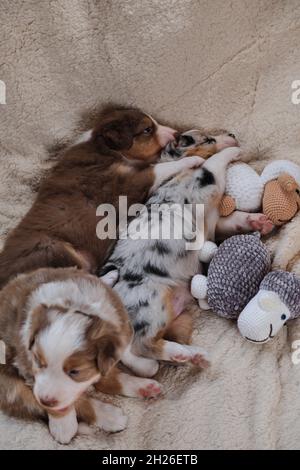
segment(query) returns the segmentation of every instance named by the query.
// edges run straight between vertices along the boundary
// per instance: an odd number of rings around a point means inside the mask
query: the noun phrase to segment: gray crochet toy
[[[277,334],[287,320],[300,317],[300,279],[291,273],[282,271],[269,272],[271,267],[270,253],[260,240],[259,233],[250,235],[238,235],[230,238],[221,244],[217,251],[211,242],[207,242],[201,250],[209,260],[208,252],[215,253],[208,270],[208,276],[198,275],[194,276],[191,287],[192,295],[199,300],[199,304],[202,309],[210,308],[223,317],[234,319],[238,319],[238,328],[243,337],[250,341],[257,343],[267,342]],[[202,255],[200,251],[200,261]]]
[[[199,300],[199,304],[202,309],[211,309],[220,316],[228,318],[236,319],[253,297],[257,294],[260,284],[266,275],[270,270],[271,266],[270,253],[260,240],[260,234],[256,234],[239,235],[231,237],[222,243],[218,249],[209,266],[207,277],[202,275],[197,275],[193,277],[191,287],[192,295]]]
[[[238,327],[241,334],[247,339],[253,342],[259,343],[263,343],[268,341],[275,336],[286,322],[286,321],[300,317],[300,279],[291,273],[282,271],[275,271],[268,274],[261,283],[259,291],[243,310],[238,319]]]

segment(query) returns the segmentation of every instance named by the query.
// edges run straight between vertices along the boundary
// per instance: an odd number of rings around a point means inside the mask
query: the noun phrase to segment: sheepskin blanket
[[[300,164],[300,106],[292,103],[292,82],[300,78],[299,62],[300,6],[298,0],[252,0],[213,0],[54,0],[50,2],[34,0],[2,0],[0,8],[0,78],[6,85],[6,104],[1,104],[0,153],[0,229],[2,241],[30,207],[41,175],[51,166],[53,153],[73,139],[99,105],[109,101],[139,106],[160,119],[186,126],[221,126],[237,134],[243,145],[267,151],[255,165],[260,171],[271,158],[288,158]],[[210,351],[212,364],[208,371],[200,372],[188,367],[164,367],[157,378],[164,384],[165,396],[154,403],[125,398],[109,399],[120,405],[129,416],[129,429],[115,435],[102,433],[76,437],[68,447],[72,449],[297,449],[300,441],[300,366],[292,363],[292,342],[300,337],[300,325],[295,320],[271,342],[260,346],[248,343],[241,338],[234,323],[207,312],[199,312],[194,342]],[[27,423],[0,415],[0,447],[4,449],[56,449],[64,447],[53,441],[46,428],[37,423]],[[274,264],[300,273],[300,215],[267,242],[275,256]]]

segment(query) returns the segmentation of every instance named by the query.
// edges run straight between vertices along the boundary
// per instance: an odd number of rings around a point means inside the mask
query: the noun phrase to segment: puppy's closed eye
[[[216,143],[216,139],[211,137],[206,137],[203,143],[206,144],[214,144]]]
[[[81,368],[76,369],[74,368],[69,370],[65,370],[66,375],[74,381],[77,382],[84,382],[89,380],[94,377],[97,373],[96,366],[92,365]]]
[[[47,363],[42,353],[37,346],[37,349],[34,344],[32,351],[34,361],[35,365],[38,369],[42,369],[47,367]]]
[[[63,366],[64,373],[75,382],[81,382],[88,381],[99,373],[97,369],[96,360],[96,356],[88,351],[80,351],[75,353],[66,360]]]
[[[72,369],[68,371],[67,374],[68,376],[72,378],[78,376],[80,373],[81,372],[77,369]]]

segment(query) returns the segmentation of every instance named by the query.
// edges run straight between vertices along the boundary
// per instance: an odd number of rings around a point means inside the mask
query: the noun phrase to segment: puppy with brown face
[[[151,192],[166,179],[184,169],[199,165],[202,161],[196,157],[190,157],[183,161],[152,164],[156,162],[163,147],[175,137],[175,130],[158,124],[152,117],[136,109],[118,109],[105,112],[93,130],[88,132],[72,147],[68,149],[42,183],[34,204],[19,224],[8,237],[0,257],[0,287],[17,274],[43,267],[65,267],[76,266],[91,272],[104,263],[115,242],[111,238],[99,239],[96,234],[96,227],[101,218],[96,215],[96,208],[102,204],[111,204],[118,210],[119,196],[127,196],[128,207],[135,203],[143,202]]]
[[[6,346],[6,363],[0,367],[0,408],[9,414],[20,418],[48,420],[49,428],[53,437],[60,443],[68,443],[78,432],[78,421],[95,425],[103,430],[113,432],[126,428],[127,419],[119,408],[88,397],[87,390],[91,385],[96,385],[97,389],[137,397],[154,397],[161,391],[158,383],[153,380],[133,377],[119,371],[115,366],[131,343],[132,331],[127,314],[119,298],[97,278],[72,268],[60,269],[48,269],[38,270],[30,274],[24,274],[7,284],[0,294],[0,338]]]
[[[155,119],[148,115],[137,110],[116,110],[105,115],[100,124],[92,132],[93,138],[100,144],[105,145],[113,150],[120,151],[124,157],[132,161],[149,163],[153,163],[159,158],[161,151],[170,141],[174,140],[176,133],[174,129],[159,124]]]

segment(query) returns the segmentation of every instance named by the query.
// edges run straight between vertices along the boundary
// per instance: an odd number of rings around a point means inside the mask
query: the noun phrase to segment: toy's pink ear
[[[298,186],[296,181],[293,176],[292,176],[287,173],[282,173],[278,178],[278,182],[279,184],[283,189],[284,190],[288,192],[292,192],[296,190],[297,190]]]

